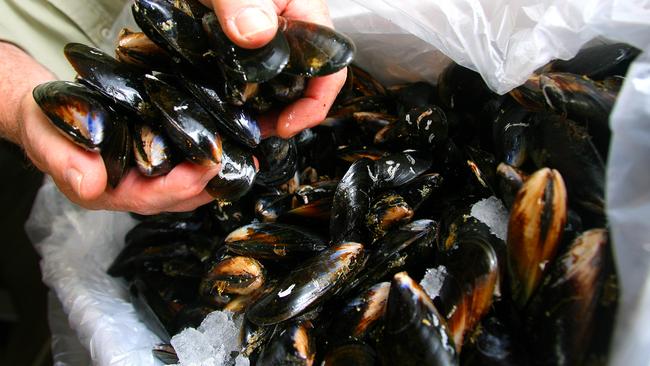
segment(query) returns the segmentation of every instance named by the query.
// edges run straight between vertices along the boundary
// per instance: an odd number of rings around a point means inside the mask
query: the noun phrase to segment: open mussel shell
[[[167,135],[172,141],[184,154],[187,159],[200,165],[212,165],[222,163],[222,144],[221,137],[210,114],[190,96],[178,89],[149,75],[145,80],[145,86],[152,101],[161,112],[164,118],[163,123]]]
[[[173,67],[173,61],[169,53],[163,49],[141,32],[134,32],[125,28],[120,31],[118,38],[118,44],[115,51],[117,59],[122,63],[145,70],[168,71]]]
[[[298,164],[298,150],[294,139],[284,139],[277,137],[270,137],[265,139],[258,145],[255,155],[259,158],[260,166],[260,170],[258,174],[256,183],[263,186],[269,187],[276,186],[287,181],[297,172]]]
[[[274,333],[268,343],[264,347],[255,365],[262,366],[309,366],[313,365],[316,354],[316,345],[311,335],[313,327],[312,323],[308,320],[301,322],[296,322],[282,326],[276,328]]]
[[[247,257],[238,256],[225,259],[213,265],[207,272],[203,278],[200,287],[200,292],[205,295],[215,292],[219,294],[225,293],[230,294],[248,295],[260,289],[264,284],[266,275],[264,267],[257,260]]]
[[[356,48],[353,42],[346,36],[322,25],[279,17],[280,29],[285,36],[290,48],[290,60],[284,71],[288,73],[310,77],[322,76],[334,73],[346,67],[353,61]]]
[[[143,117],[152,117],[155,112],[147,97],[142,83],[143,75],[139,71],[119,62],[112,57],[100,50],[80,43],[68,43],[64,49],[64,54],[77,73],[82,82],[90,86],[110,100],[130,111],[134,112]]]
[[[64,81],[54,81],[38,85],[33,91],[33,97],[41,109],[59,131],[65,136],[78,145],[90,151],[99,151],[103,143],[113,132],[115,122],[112,116],[113,112],[104,106],[102,96],[83,85]]]
[[[558,171],[545,168],[533,174],[522,187],[517,195],[510,214],[507,239],[508,265],[513,299],[519,308],[525,307],[531,296],[538,286],[547,268],[548,263],[554,259],[561,240],[567,217],[567,194],[563,179]]]
[[[565,254],[559,258],[545,279],[538,294],[533,298],[527,312],[529,316],[527,327],[532,337],[530,343],[536,346],[531,348],[534,355],[532,359],[534,365],[568,365],[583,364],[592,337],[596,336],[596,323],[602,320],[597,319],[597,308],[603,300],[606,279],[612,273],[608,271],[609,249],[608,235],[606,229],[593,229],[583,233],[572,243]]]
[[[229,251],[235,253],[260,259],[269,259],[280,260],[313,255],[327,248],[327,243],[319,237],[299,227],[290,225],[266,223],[256,223],[244,226],[232,232],[225,238],[224,242]]]
[[[311,307],[318,305],[336,293],[346,284],[350,277],[354,276],[363,265],[364,251],[363,245],[356,243],[343,243],[329,248],[294,268],[279,284],[273,291],[263,297],[256,303],[251,306],[247,312],[247,316],[250,320],[259,325],[266,325],[275,324],[294,317]]]
[[[330,222],[330,237],[333,243],[337,243],[352,240],[360,240],[364,239],[366,235],[365,217],[370,205],[370,196],[373,185],[373,179],[374,161],[364,158],[353,163],[340,181],[335,193],[333,201]]]
[[[243,81],[254,83],[260,83],[268,81],[281,73],[288,63],[290,54],[289,45],[282,31],[278,31],[273,39],[263,47],[255,49],[248,49],[242,48],[234,44],[226,35],[223,31],[216,15],[212,11],[203,16],[202,23],[205,31],[213,47],[226,67],[235,75]]]
[[[210,63],[207,56],[209,45],[200,20],[189,15],[169,1],[165,0],[135,0],[132,6],[133,17],[138,25],[149,38],[171,54],[178,62],[182,59],[194,66],[206,71],[211,69],[205,66]]]
[[[261,142],[261,132],[257,120],[253,117],[249,111],[241,107],[230,105],[223,96],[223,92],[220,92],[215,84],[210,81],[188,73],[182,73],[180,79],[183,85],[201,104],[212,116],[219,127],[233,139],[241,143],[250,148],[254,148]]]
[[[253,155],[249,152],[225,139],[222,146],[221,165],[221,169],[217,175],[209,181],[205,188],[208,193],[213,197],[224,200],[235,200],[240,198],[250,191],[257,175]]]
[[[373,366],[377,364],[377,356],[373,348],[362,342],[349,342],[349,343],[338,346],[327,353],[323,361],[322,366],[345,366],[349,365],[362,366]]]
[[[378,348],[384,364],[395,365],[401,364],[416,365],[458,365],[458,358],[452,338],[447,328],[444,318],[439,314],[430,298],[418,284],[404,271],[395,275],[392,281],[386,308],[385,331],[384,337]]]
[[[168,138],[158,129],[143,123],[134,126],[133,141],[134,139],[133,149],[136,165],[139,171],[146,176],[158,176],[168,174],[173,168],[177,160],[175,154]]]
[[[108,183],[114,189],[127,173],[130,167],[131,156],[133,141],[127,118],[114,116],[115,120],[114,129],[106,143],[102,146],[101,154],[106,168]]]

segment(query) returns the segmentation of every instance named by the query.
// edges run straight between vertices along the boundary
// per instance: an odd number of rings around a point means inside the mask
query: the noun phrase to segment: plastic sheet
[[[650,0],[408,0],[398,1],[364,0],[356,4],[343,0],[329,0],[331,14],[338,29],[350,35],[358,46],[358,63],[387,83],[421,80],[436,81],[438,75],[451,59],[467,67],[479,71],[493,90],[503,93],[523,82],[532,71],[554,58],[570,59],[588,40],[598,37],[629,43],[646,51],[632,67],[611,118],[613,137],[608,167],[607,204],[621,284],[621,297],[610,365],[649,365],[647,351],[650,347],[650,263],[650,219],[650,176],[647,172],[650,154],[650,45]],[[105,270],[122,246],[123,236],[134,223],[126,214],[84,211],[70,204],[49,181],[40,192],[27,228],[43,258],[42,265],[45,282],[55,291],[81,344],[88,349],[94,363],[100,365],[156,365],[149,348],[158,340],[137,319],[132,307],[128,302],[124,283],[106,276]]]

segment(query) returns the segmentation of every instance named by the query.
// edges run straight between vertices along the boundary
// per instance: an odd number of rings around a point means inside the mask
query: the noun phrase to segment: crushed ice
[[[420,285],[431,298],[434,299],[439,296],[439,293],[444,282],[444,278],[447,273],[446,267],[440,265],[439,267],[427,269],[425,274],[420,284]]]
[[[248,359],[239,354],[241,347],[239,341],[239,333],[242,322],[241,317],[236,317],[230,312],[214,311],[206,317],[198,328],[187,328],[172,338],[171,343],[179,357],[179,362],[176,366],[249,366]]]
[[[490,229],[491,233],[503,240],[506,241],[509,216],[508,210],[505,207],[500,199],[494,196],[478,201],[471,207],[471,215],[487,225]]]

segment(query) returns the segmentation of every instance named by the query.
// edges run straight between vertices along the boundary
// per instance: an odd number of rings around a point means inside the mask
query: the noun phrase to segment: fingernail
[[[255,35],[266,31],[274,27],[275,23],[267,13],[260,8],[247,8],[240,12],[235,19],[234,24],[238,32],[243,38],[248,39]]]
[[[68,168],[64,174],[64,178],[66,182],[73,190],[77,196],[81,196],[81,186],[83,175],[79,171],[74,168]]]

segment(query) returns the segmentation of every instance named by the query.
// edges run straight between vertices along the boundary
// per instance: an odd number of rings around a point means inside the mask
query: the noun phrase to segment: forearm
[[[22,117],[22,108],[26,95],[31,94],[32,89],[37,85],[46,81],[55,79],[54,75],[30,56],[16,46],[4,42],[0,42],[0,58],[3,60],[0,63],[0,137],[21,145],[21,140],[20,125]]]

